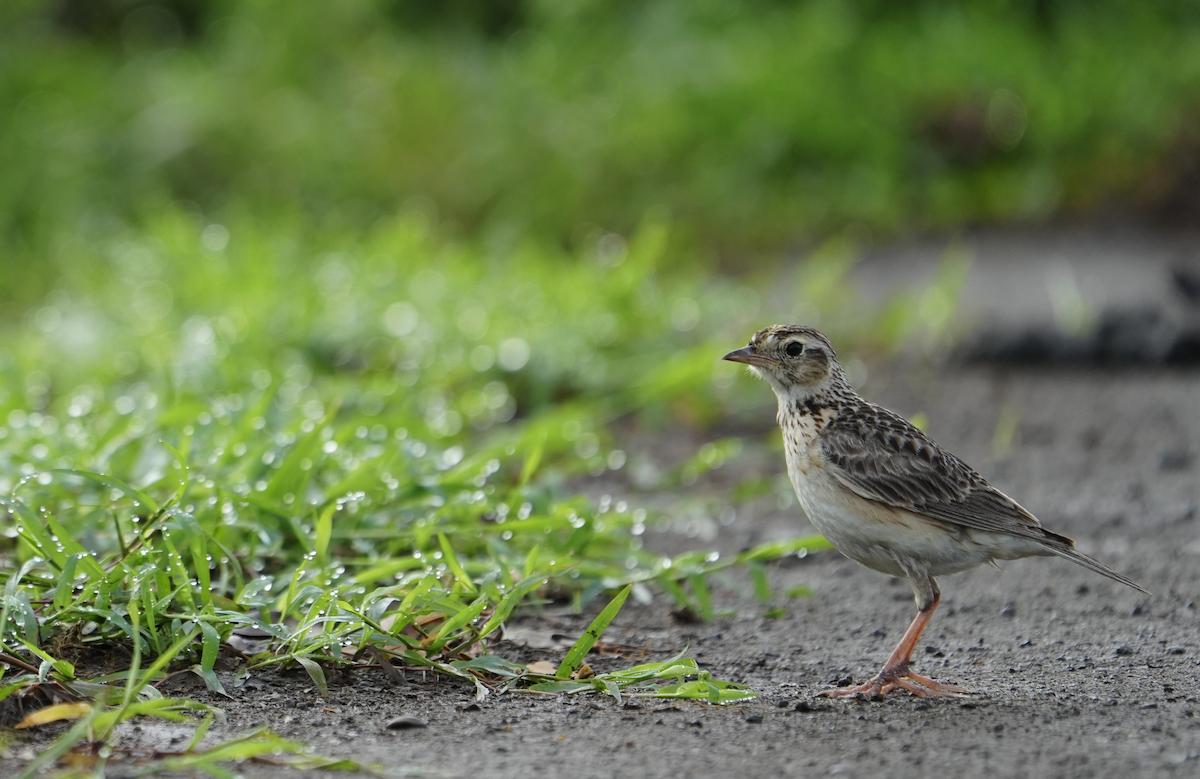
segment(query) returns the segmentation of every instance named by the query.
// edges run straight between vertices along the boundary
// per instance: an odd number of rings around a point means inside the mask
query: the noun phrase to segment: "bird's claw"
[[[861,685],[821,690],[816,695],[832,697],[854,697],[868,700],[883,696],[895,689],[901,688],[920,698],[933,696],[946,697],[959,697],[971,694],[967,689],[958,686],[939,682],[911,671],[906,668],[891,670],[885,668],[874,679]]]

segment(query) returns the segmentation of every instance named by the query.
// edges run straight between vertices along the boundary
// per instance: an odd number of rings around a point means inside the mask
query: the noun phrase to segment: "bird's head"
[[[769,383],[779,398],[803,399],[816,395],[831,384],[845,379],[833,348],[828,339],[816,329],[800,325],[776,325],[764,329],[755,334],[747,346],[729,353],[722,359],[747,364],[752,372]]]

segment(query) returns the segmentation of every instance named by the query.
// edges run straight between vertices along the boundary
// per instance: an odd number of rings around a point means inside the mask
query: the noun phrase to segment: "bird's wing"
[[[820,450],[826,462],[826,467],[844,485],[862,497],[942,522],[967,528],[1009,534],[1044,541],[1063,538],[1044,530],[1030,513],[988,483],[983,477],[954,455],[943,450],[915,426],[888,410],[867,403],[842,411],[820,434]]]
[[[921,431],[902,418],[878,406],[866,404],[842,411],[820,434],[820,447],[826,466],[840,482],[860,496],[952,526],[1008,534],[1040,542],[1047,551],[1146,593],[1138,583],[1074,549],[1073,540],[1042,528],[1035,517],[1003,493],[990,486],[983,477],[952,454],[941,449]]]

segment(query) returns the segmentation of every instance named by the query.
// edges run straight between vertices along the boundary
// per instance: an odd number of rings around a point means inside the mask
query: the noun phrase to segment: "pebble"
[[[390,730],[398,730],[424,728],[428,726],[428,722],[418,717],[408,715],[404,715],[396,718],[387,723],[386,728]]]

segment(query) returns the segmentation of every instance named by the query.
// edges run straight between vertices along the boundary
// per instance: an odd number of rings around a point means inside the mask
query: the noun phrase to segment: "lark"
[[[820,691],[819,695],[874,697],[901,688],[919,697],[968,694],[966,689],[922,676],[910,668],[912,652],[941,598],[937,576],[958,573],[984,563],[1035,556],[1059,556],[1145,593],[1137,583],[1076,550],[1071,539],[1045,529],[1031,513],[988,483],[981,475],[900,416],[860,397],[852,388],[827,337],[809,326],[771,326],[756,333],[747,346],[727,354],[723,359],[748,365],[751,371],[769,384],[778,398],[778,420],[784,437],[788,475],[803,509],[814,526],[843,554],[869,568],[910,582],[919,612],[878,674],[864,684]]]

